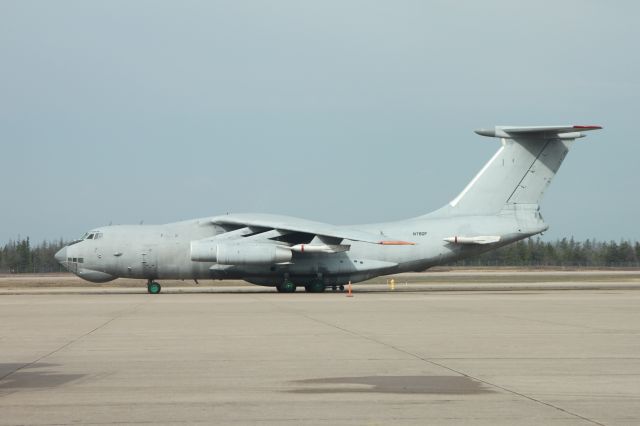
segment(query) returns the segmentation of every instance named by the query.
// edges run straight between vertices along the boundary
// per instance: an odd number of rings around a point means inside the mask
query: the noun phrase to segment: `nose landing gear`
[[[147,287],[148,293],[153,294],[157,294],[161,292],[161,286],[159,283],[149,279],[147,285]]]

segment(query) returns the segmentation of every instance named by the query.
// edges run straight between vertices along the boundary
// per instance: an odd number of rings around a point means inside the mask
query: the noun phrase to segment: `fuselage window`
[[[77,263],[77,258],[72,258],[72,261],[75,263]]]
[[[84,261],[84,259],[82,258],[78,258],[78,263],[83,263]]]

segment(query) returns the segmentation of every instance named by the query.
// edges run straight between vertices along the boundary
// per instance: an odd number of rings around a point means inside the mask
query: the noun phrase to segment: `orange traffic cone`
[[[346,296],[347,297],[353,297],[352,290],[351,281],[349,281],[348,284],[348,292]]]

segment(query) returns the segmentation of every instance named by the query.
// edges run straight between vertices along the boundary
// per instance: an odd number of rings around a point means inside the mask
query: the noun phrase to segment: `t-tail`
[[[546,189],[557,172],[574,141],[585,136],[582,132],[601,129],[601,126],[543,126],[527,127],[497,126],[492,129],[475,130],[478,135],[501,138],[501,147],[456,198],[434,214],[438,215],[444,213],[448,216],[495,215],[507,211],[537,211],[539,203]]]

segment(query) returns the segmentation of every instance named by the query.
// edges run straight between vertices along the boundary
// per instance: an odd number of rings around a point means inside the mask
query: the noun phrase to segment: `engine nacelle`
[[[292,253],[289,248],[277,245],[256,243],[216,243],[209,241],[191,241],[191,260],[203,262],[215,262],[220,264],[233,265],[266,264],[289,262],[292,257]]]

